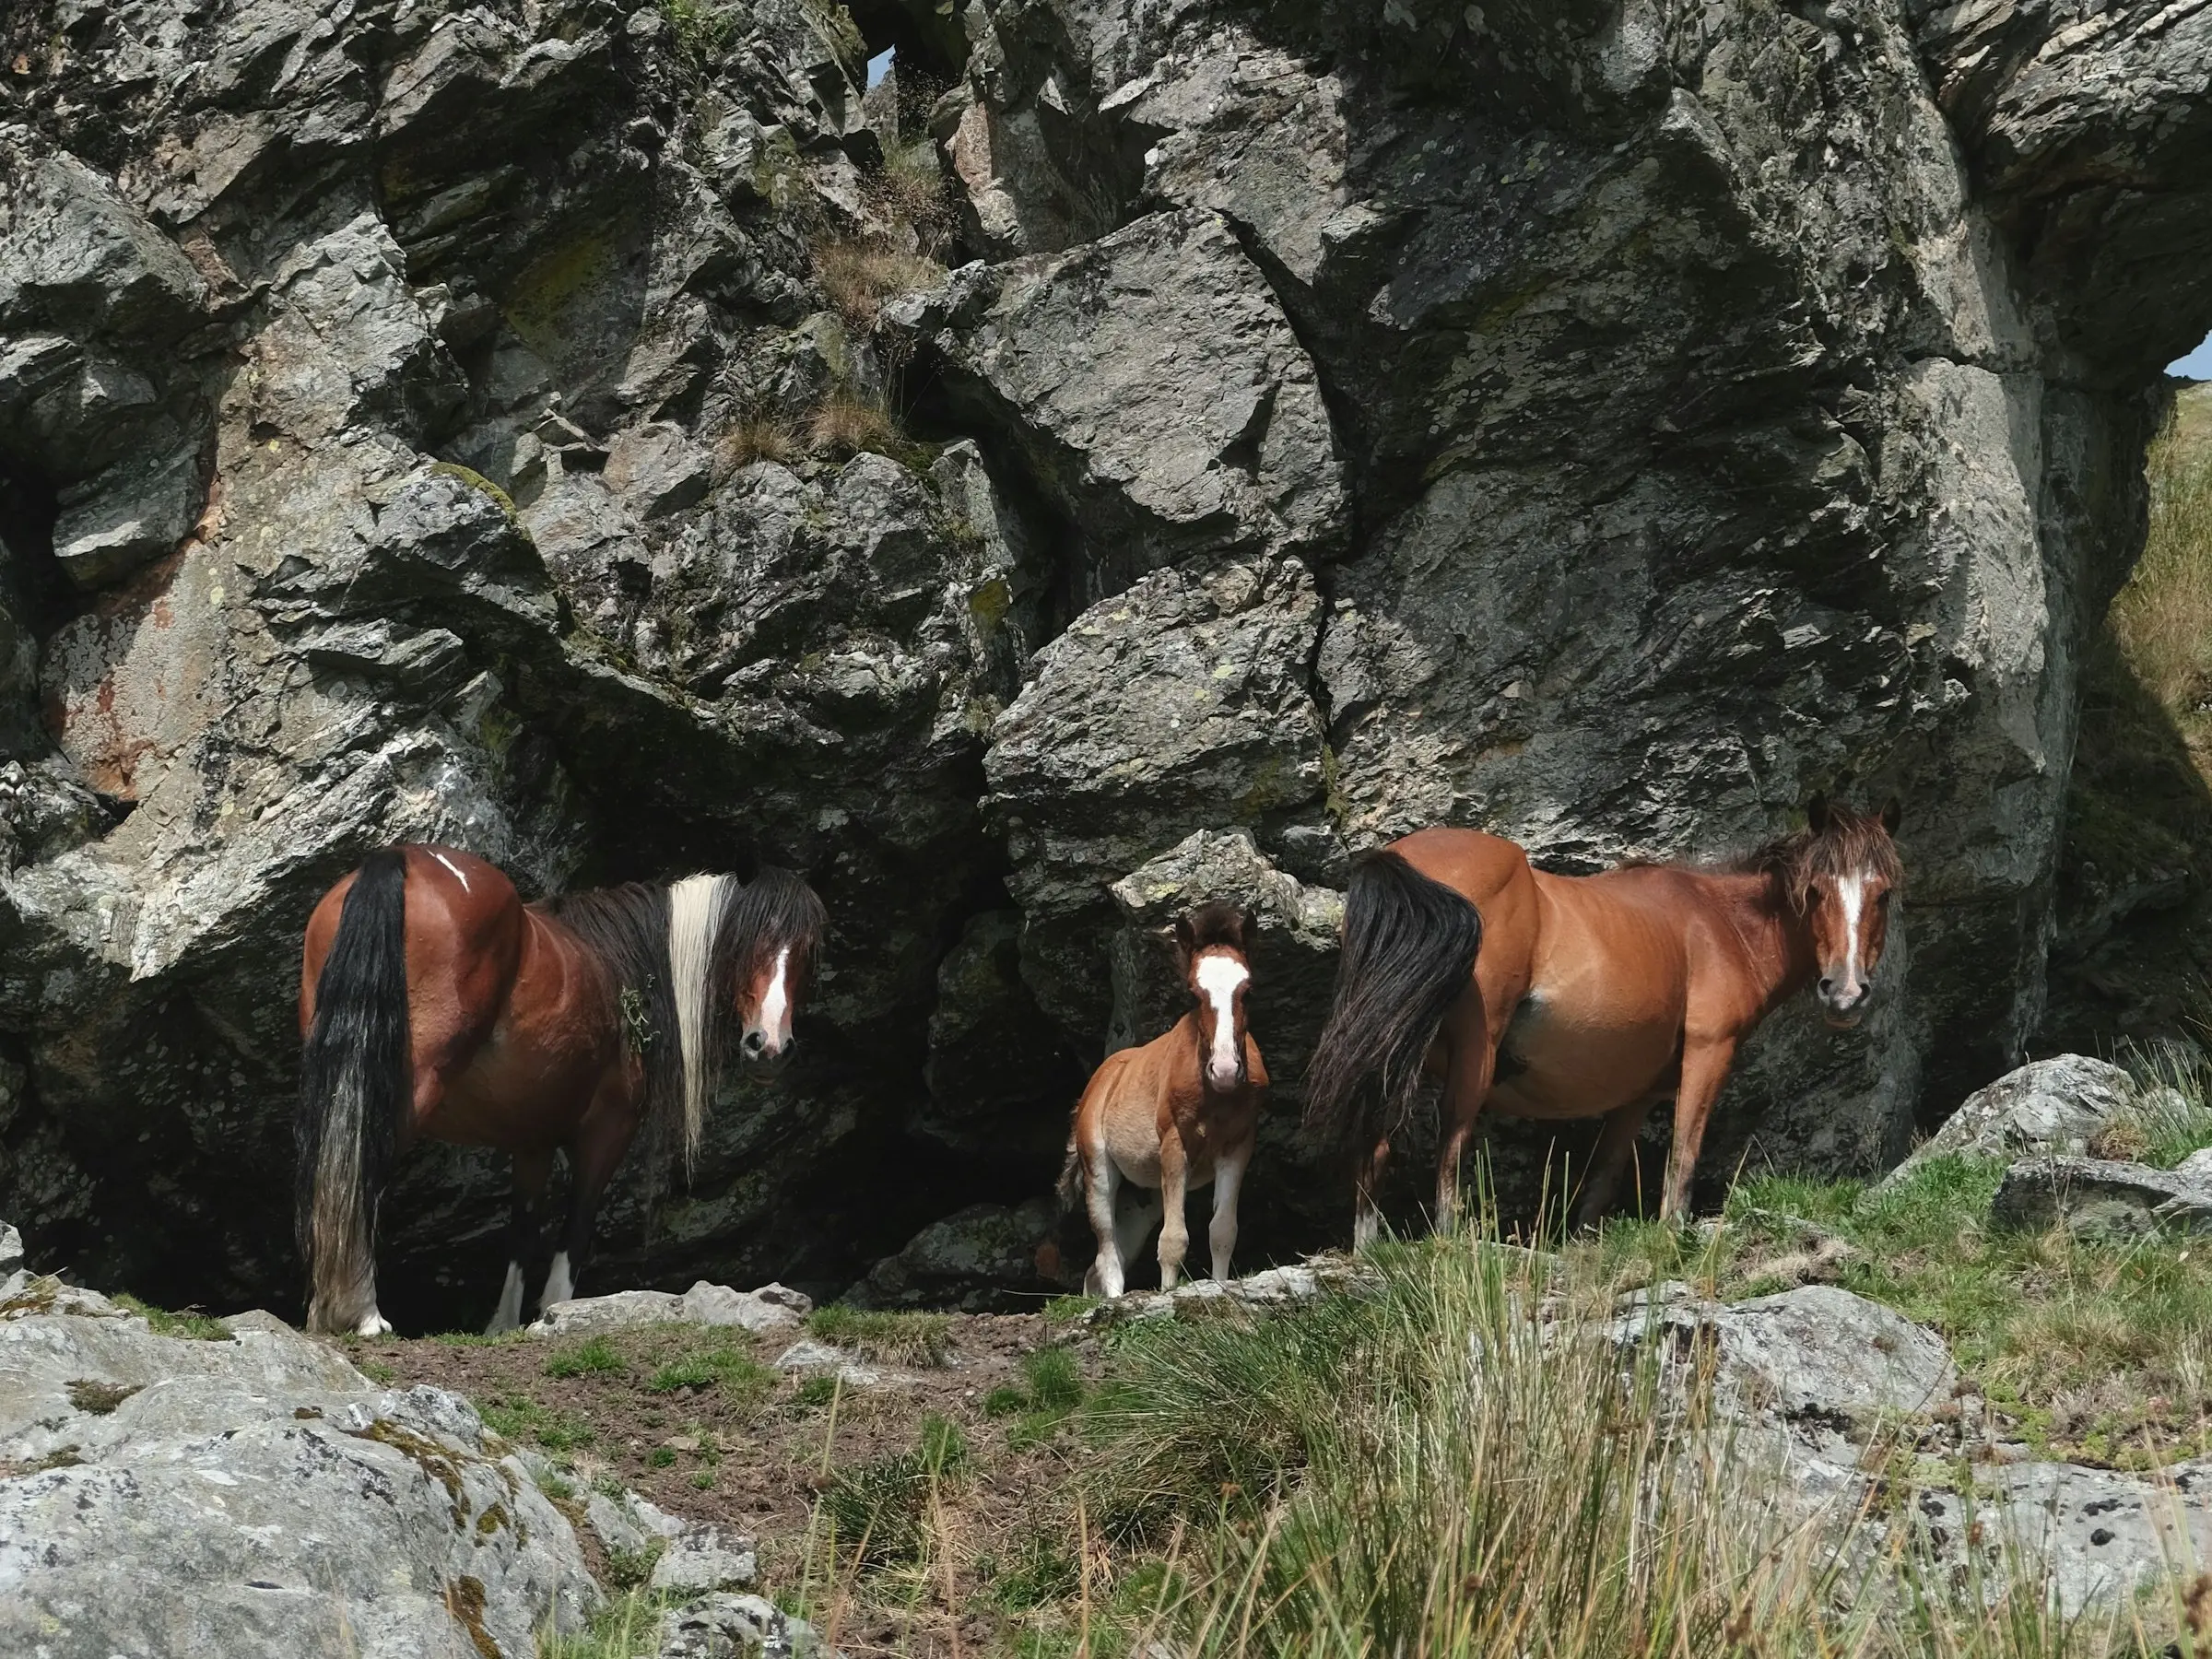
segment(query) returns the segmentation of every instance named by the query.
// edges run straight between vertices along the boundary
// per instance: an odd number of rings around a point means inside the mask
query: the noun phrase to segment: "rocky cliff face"
[[[2135,555],[2158,368],[2212,324],[2212,12],[2145,4],[1490,5],[971,0],[838,8],[822,1],[33,0],[0,24],[0,1201],[48,1261],[182,1300],[283,1296],[297,930],[324,886],[394,836],[466,843],[534,888],[775,860],[806,868],[833,910],[834,949],[794,1071],[728,1091],[693,1186],[648,1223],[632,1191],[610,1216],[609,1277],[850,1280],[930,1220],[1040,1190],[1084,1066],[1159,1016],[1160,960],[1144,940],[1179,881],[1230,886],[1263,912],[1271,1056],[1308,1042],[1326,981],[1326,895],[1350,849],[1440,819],[1496,829],[1558,868],[1727,851],[1784,829],[1816,787],[1904,796],[1912,890],[1882,1016],[1853,1036],[1779,1018],[1729,1093],[1712,1167],[1751,1148],[1824,1169],[1869,1168],[2014,1054],[2037,1017],[2081,637]],[[483,1290],[504,1177],[486,1159],[425,1154],[387,1208],[395,1308]],[[1310,1241],[1341,1207],[1279,1135],[1249,1199],[1254,1243]],[[901,92],[863,99],[863,58],[896,43]]]

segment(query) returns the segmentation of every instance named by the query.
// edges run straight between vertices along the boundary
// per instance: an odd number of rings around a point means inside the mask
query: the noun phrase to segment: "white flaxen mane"
[[[669,887],[668,955],[671,987],[676,1011],[682,1077],[685,1168],[688,1175],[695,1159],[716,1076],[713,1044],[716,947],[720,930],[729,911],[729,900],[740,884],[734,876],[701,875],[685,877]]]

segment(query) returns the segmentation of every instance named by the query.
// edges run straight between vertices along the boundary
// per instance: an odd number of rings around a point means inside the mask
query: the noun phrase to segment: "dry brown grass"
[[[817,243],[812,251],[816,277],[833,309],[854,334],[865,334],[873,328],[886,301],[899,295],[934,286],[947,276],[944,266],[920,253],[902,251],[877,239],[836,238]]]
[[[724,471],[734,472],[756,462],[770,461],[789,465],[803,456],[806,448],[798,434],[788,422],[772,417],[753,417],[739,420],[724,434],[717,446],[717,455]]]
[[[809,423],[807,441],[812,450],[835,459],[845,459],[865,451],[898,456],[908,446],[893,417],[880,402],[846,392],[832,393],[817,408]]]

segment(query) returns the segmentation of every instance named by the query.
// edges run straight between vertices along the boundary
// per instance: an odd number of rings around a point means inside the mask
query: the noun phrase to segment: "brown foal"
[[[1424,1071],[1444,1079],[1435,1216],[1440,1229],[1453,1224],[1462,1152],[1485,1105],[1505,1115],[1543,1120],[1606,1118],[1574,1219],[1587,1224],[1607,1207],[1651,1107],[1673,1097],[1672,1144],[1660,1207],[1663,1220],[1682,1216],[1708,1118],[1742,1041],[1784,999],[1812,986],[1830,1025],[1849,1028],[1863,1018],[1902,869],[1893,839],[1898,804],[1864,816],[1814,798],[1806,828],[1726,868],[1639,864],[1584,877],[1535,871],[1517,844],[1468,830],[1426,829],[1361,858],[1353,874],[1335,1003],[1308,1075],[1306,1126],[1356,1159],[1356,1243],[1376,1233],[1375,1193],[1395,1129],[1405,1122]]]
[[[1140,1249],[1155,1219],[1161,1219],[1159,1255],[1163,1288],[1174,1288],[1187,1250],[1186,1192],[1213,1182],[1216,1194],[1209,1239],[1215,1279],[1230,1278],[1240,1186],[1254,1144],[1259,1112],[1268,1081],[1258,1046],[1246,1029],[1245,998],[1251,980],[1245,918],[1233,905],[1207,902],[1175,923],[1177,952],[1196,1006],[1166,1033],[1147,1044],[1110,1054],[1090,1079],[1076,1111],[1060,1192],[1070,1204],[1081,1195],[1098,1240],[1098,1255],[1086,1279],[1086,1292],[1117,1299],[1124,1288],[1124,1265]],[[1157,1191],[1160,1199],[1115,1208],[1122,1182]]]
[[[571,1177],[567,1227],[546,1278],[541,1307],[568,1298],[586,1262],[598,1201],[642,1125],[653,1122],[680,1141],[688,1167],[730,1037],[746,1059],[774,1060],[785,1053],[824,921],[821,901],[794,875],[764,868],[750,884],[723,875],[577,893],[526,906],[496,866],[454,848],[410,845],[380,851],[324,895],[305,930],[300,1005],[303,1048],[297,1198],[300,1248],[310,1274],[310,1329],[374,1335],[391,1329],[377,1309],[374,1266],[377,1211],[393,1162],[418,1138],[493,1147],[513,1154],[513,1203],[508,1277],[489,1329],[519,1324],[556,1151],[566,1151]]]

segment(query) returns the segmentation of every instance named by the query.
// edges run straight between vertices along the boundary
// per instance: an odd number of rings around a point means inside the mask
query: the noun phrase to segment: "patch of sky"
[[[883,82],[895,59],[895,48],[888,48],[867,61],[866,67],[866,86],[871,88]]]
[[[2169,366],[2168,373],[2177,377],[2203,381],[2212,381],[2212,335],[2208,335],[2194,350]]]

